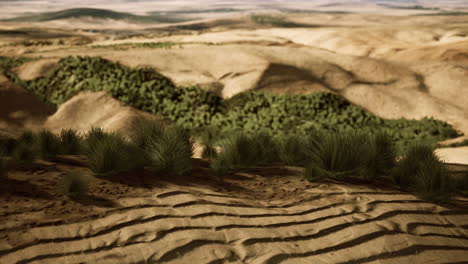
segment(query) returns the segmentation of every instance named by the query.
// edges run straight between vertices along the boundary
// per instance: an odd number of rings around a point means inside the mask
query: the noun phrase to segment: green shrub
[[[332,177],[336,178],[349,177],[357,177],[367,179],[374,179],[377,177],[388,175],[393,167],[396,159],[396,155],[391,138],[385,134],[378,134],[374,135],[364,131],[353,131],[349,132],[332,133],[318,132],[309,137],[309,141],[306,146],[306,154],[308,162],[306,173],[306,177],[310,179],[319,179],[322,177]],[[311,174],[318,173],[314,176]]]
[[[31,131],[24,131],[20,136],[17,141],[19,142],[17,143],[22,143],[24,144],[31,145],[31,146],[36,144],[36,142],[37,138],[35,133]]]
[[[116,133],[101,133],[99,129],[96,129],[88,133],[87,142],[83,152],[87,159],[89,167],[99,176],[105,176],[118,173],[125,172],[144,167],[144,156],[141,150],[121,135]]]
[[[24,143],[25,142],[19,142],[15,147],[12,153],[12,162],[15,164],[28,167],[32,165],[37,157],[39,156],[38,150],[37,150],[36,146]]]
[[[403,189],[415,191],[421,198],[438,202],[449,199],[451,195],[451,187],[449,175],[449,172],[446,166],[436,155],[433,148],[427,145],[416,144],[411,146],[401,160],[398,162],[396,167],[392,174],[395,183]]]
[[[404,150],[409,143],[418,142],[434,145],[443,140],[461,135],[446,123],[429,118],[418,120],[383,120],[337,95],[319,92],[305,95],[275,94],[255,91],[244,92],[226,100],[210,92],[195,86],[183,87],[176,87],[171,80],[149,68],[138,68],[134,69],[97,57],[68,57],[60,60],[56,68],[46,76],[33,80],[23,81],[11,72],[7,74],[9,78],[37,95],[45,102],[55,105],[59,105],[81,91],[105,91],[117,99],[135,108],[154,114],[158,114],[180,126],[194,131],[209,125],[227,131],[240,129],[250,133],[263,129],[274,135],[286,132],[303,135],[317,129],[329,131],[349,131],[357,129],[363,129],[373,133],[385,132],[392,138],[399,150]]]
[[[62,153],[66,155],[75,155],[80,153],[82,149],[83,140],[81,136],[79,135],[77,131],[70,129],[62,129],[60,135],[60,141],[62,145]]]
[[[88,191],[88,185],[86,179],[81,175],[77,172],[73,171],[74,172],[68,172],[64,175],[63,180],[63,191],[65,195],[73,199],[80,198],[82,198],[86,196]]]
[[[304,166],[307,162],[308,158],[306,152],[307,145],[308,143],[306,137],[295,134],[288,134],[290,135],[283,136],[278,139],[278,151],[277,151],[279,159],[284,163],[289,166]]]
[[[62,145],[61,138],[50,131],[46,130],[42,130],[44,131],[40,131],[36,136],[37,138],[36,140],[37,148],[39,152],[39,156],[44,159],[52,159],[61,154],[62,152]]]
[[[85,135],[84,140],[84,147],[87,148],[96,144],[107,136],[107,133],[101,128],[96,127],[92,127]]]
[[[148,148],[149,144],[152,140],[156,138],[160,138],[164,133],[166,129],[163,123],[159,121],[155,120],[137,120],[133,128],[133,131],[130,137],[133,143],[138,147],[144,150]]]
[[[258,165],[263,165],[269,161],[273,160],[276,153],[268,151],[274,151],[275,145],[269,146],[262,145],[262,143],[270,141],[265,134],[259,134],[249,135],[244,132],[236,132],[219,143],[222,150],[212,162],[212,168],[219,173],[224,173],[230,170],[240,168],[245,168]]]
[[[18,142],[15,138],[4,135],[0,135],[0,156],[11,156],[15,147],[16,146]]]
[[[3,156],[7,156],[5,154],[5,150],[1,148],[0,149],[0,179],[6,177],[8,172],[8,166],[6,158]]]
[[[39,58],[20,57],[16,57],[0,56],[0,71],[2,70],[14,68],[19,66],[29,61],[35,60]]]
[[[146,157],[149,162],[149,167],[156,172],[172,172],[178,175],[184,175],[190,172],[192,167],[193,143],[187,131],[177,126],[173,126],[165,129],[161,135],[156,137],[151,138],[147,148],[145,148]]]
[[[216,148],[212,145],[205,145],[205,146],[202,153],[202,158],[206,159],[210,159],[211,160],[216,158],[217,157],[217,153]]]

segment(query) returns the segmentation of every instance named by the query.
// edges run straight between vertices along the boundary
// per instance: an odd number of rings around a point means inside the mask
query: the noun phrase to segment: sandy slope
[[[301,177],[301,168],[275,167],[250,170],[219,178],[210,173],[205,162],[194,160],[197,169],[188,177],[158,176],[136,173],[104,179],[93,178],[87,169],[62,163],[39,162],[35,171],[14,171],[10,176],[11,180],[0,187],[6,194],[0,197],[3,208],[0,218],[0,263],[239,263],[369,263],[379,259],[379,263],[433,263],[466,261],[468,233],[468,211],[462,207],[446,208],[422,201],[414,197],[383,186],[364,186],[328,182],[320,183],[306,183]],[[68,201],[58,191],[61,174],[72,169],[80,171],[90,179],[91,197],[80,201]],[[458,201],[466,207],[467,199]],[[34,193],[21,191],[35,188]]]
[[[107,131],[117,131],[123,133],[129,133],[136,120],[144,119],[149,120],[162,120],[160,117],[144,112],[135,109],[125,105],[104,92],[84,92],[75,96],[60,106],[54,114],[48,117],[43,126],[45,128],[57,133],[62,129],[73,129],[80,132],[86,132],[93,127],[100,127]]]
[[[34,127],[41,126],[42,124],[48,116],[53,113],[52,109],[44,104],[35,96],[31,94],[22,88],[15,85],[6,79],[4,75],[0,73],[0,128],[11,130],[20,129],[27,127]]]

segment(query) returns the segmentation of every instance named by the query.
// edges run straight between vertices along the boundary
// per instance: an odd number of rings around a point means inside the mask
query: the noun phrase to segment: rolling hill
[[[66,19],[75,18],[89,17],[97,19],[103,19],[124,20],[129,22],[140,23],[153,23],[162,22],[166,23],[179,22],[185,21],[187,20],[173,18],[168,16],[158,15],[142,16],[124,12],[118,12],[110,10],[105,9],[87,8],[74,8],[60,11],[40,13],[32,15],[16,17],[4,20],[2,21],[17,22],[43,22]]]

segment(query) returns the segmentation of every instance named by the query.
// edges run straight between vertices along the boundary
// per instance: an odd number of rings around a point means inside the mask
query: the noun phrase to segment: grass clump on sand
[[[81,135],[74,130],[70,129],[62,129],[60,135],[60,142],[62,145],[62,153],[66,155],[76,155],[80,153],[81,152],[83,143],[83,139]]]
[[[7,161],[5,157],[5,151],[0,145],[0,179],[6,177],[8,173],[8,165]]]
[[[35,134],[31,131],[25,131],[16,139],[9,139],[7,145],[9,146],[11,153],[9,153],[11,160],[13,164],[27,167],[31,166],[34,162],[39,156],[39,152],[37,144],[37,138]]]
[[[16,145],[17,145],[17,141],[15,138],[8,136],[4,135],[0,135],[0,150],[2,151],[2,155],[5,156],[11,156]]]
[[[190,172],[192,168],[193,143],[189,133],[182,128],[175,126],[165,128],[159,136],[148,138],[148,145],[144,149],[148,165],[154,172],[171,172],[180,175],[184,175]]]
[[[331,133],[317,132],[310,137],[306,146],[306,153],[309,163],[306,168],[306,178],[311,179],[357,177],[370,180],[383,175],[388,175],[395,164],[396,154],[391,138],[385,134],[372,134],[362,131],[351,131],[353,132]]]
[[[88,189],[88,185],[86,179],[81,175],[77,172],[73,171],[74,172],[68,172],[64,175],[63,180],[63,192],[66,196],[71,198],[73,199],[82,198],[87,195]]]
[[[39,156],[45,160],[49,160],[54,158],[62,153],[62,146],[61,138],[50,131],[48,130],[42,130],[35,135],[37,139],[36,140],[37,148],[39,152]]]
[[[143,156],[139,148],[129,141],[123,136],[117,133],[109,133],[105,132],[100,129],[94,128],[86,134],[84,150],[81,152],[86,156],[90,169],[99,176],[105,176],[118,173],[130,171],[134,169],[141,168],[144,166]]]
[[[411,146],[400,161],[398,163],[392,174],[394,182],[402,189],[415,191],[417,195],[424,199],[436,202],[440,202],[448,200],[451,196],[452,191],[452,187],[450,183],[449,172],[446,166],[435,154],[432,147],[427,145],[416,144]]]
[[[238,131],[239,132],[234,132],[224,140],[220,141],[219,146],[220,144],[221,151],[212,162],[212,168],[219,173],[224,173],[230,170],[235,169],[269,164],[278,160],[277,156],[276,143],[269,135],[264,132],[255,133],[249,136],[247,133]]]
[[[307,162],[307,154],[306,152],[307,138],[296,134],[290,134],[279,138],[277,145],[278,151],[277,151],[279,159],[285,164],[289,166],[304,166]]]
[[[251,20],[256,23],[262,25],[267,25],[279,27],[300,27],[304,25],[297,24],[289,21],[285,18],[280,16],[264,15],[251,15]]]

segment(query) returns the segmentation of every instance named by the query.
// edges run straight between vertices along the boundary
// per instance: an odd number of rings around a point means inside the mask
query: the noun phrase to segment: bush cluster
[[[420,120],[384,120],[347,101],[342,97],[333,94],[320,92],[306,95],[294,95],[286,94],[274,95],[269,93],[252,91],[241,93],[225,101],[215,94],[195,86],[183,87],[176,87],[169,79],[149,68],[138,68],[134,69],[97,57],[66,57],[59,61],[58,66],[46,76],[30,81],[21,81],[11,72],[8,76],[34,93],[48,103],[59,105],[81,91],[106,91],[117,99],[135,108],[151,113],[160,115],[197,134],[208,126],[218,130],[217,134],[222,136],[228,131],[240,129],[250,133],[264,128],[269,134],[276,135],[285,133],[303,135],[315,130],[338,131],[351,131],[357,129],[362,129],[372,132],[381,132],[389,135],[396,143],[398,148],[402,149],[410,143],[417,142],[433,145],[439,141],[455,137],[460,134],[445,122],[427,118]]]
[[[4,56],[0,56],[0,71],[6,70],[17,67],[27,62],[32,61],[37,59],[39,58],[21,57],[16,57]]]
[[[419,144],[411,145],[398,162],[396,149],[390,136],[384,133],[373,134],[363,130],[326,133],[318,130],[305,136],[288,135],[273,137],[266,134],[247,134],[243,132],[234,133],[224,141],[216,143],[222,150],[213,159],[211,165],[214,170],[223,174],[235,169],[247,168],[261,165],[282,164],[306,167],[304,177],[309,180],[314,181],[327,178],[341,180],[356,178],[371,181],[382,179],[390,180],[399,188],[414,192],[421,198],[436,202],[445,202],[457,191],[466,192],[468,179],[463,178],[457,179],[451,178],[447,166],[436,157],[431,146]]]

